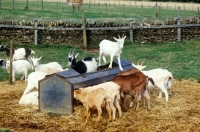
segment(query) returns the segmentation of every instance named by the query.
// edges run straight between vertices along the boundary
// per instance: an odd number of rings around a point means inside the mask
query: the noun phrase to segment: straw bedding
[[[28,132],[35,131],[39,132],[60,131],[74,131],[78,132],[87,131],[105,131],[114,132],[118,131],[135,132],[163,132],[200,131],[200,84],[195,80],[192,79],[188,80],[180,80],[182,81],[174,80],[172,90],[172,95],[169,99],[169,102],[165,102],[165,98],[158,99],[158,93],[156,89],[150,94],[151,98],[151,110],[149,111],[141,104],[137,112],[131,107],[127,112],[123,112],[123,118],[117,118],[117,120],[112,122],[107,121],[108,114],[104,110],[101,118],[100,123],[94,123],[97,117],[97,113],[98,112],[94,111],[86,124],[85,123],[83,117],[84,108],[81,104],[74,107],[75,112],[71,115],[64,115],[60,116],[55,114],[42,112],[37,112],[38,106],[20,106],[18,102],[23,92],[26,87],[27,83],[23,81],[16,81],[13,85],[9,85],[8,82],[0,82],[0,131],[7,130],[18,132],[24,131]]]

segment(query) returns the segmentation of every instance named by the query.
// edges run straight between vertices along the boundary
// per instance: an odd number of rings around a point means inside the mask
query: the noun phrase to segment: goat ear
[[[76,59],[79,54],[78,52],[75,56]]]

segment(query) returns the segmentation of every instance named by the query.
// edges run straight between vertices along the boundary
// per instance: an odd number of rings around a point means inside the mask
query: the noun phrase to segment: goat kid
[[[81,60],[77,62],[76,63],[76,59],[79,53],[78,52],[75,56],[74,53],[74,52],[75,48],[72,52],[71,49],[68,54],[68,66],[72,66],[70,67],[76,71],[81,74],[85,73],[96,72],[97,70],[97,62],[95,58],[91,57],[86,57]]]
[[[26,60],[15,60],[17,61],[13,61],[12,64],[12,79],[13,83],[15,80],[15,76],[16,74],[20,74],[22,75],[21,80],[25,79],[26,82],[27,80],[27,76],[29,68],[30,69],[32,69],[32,65]],[[6,69],[9,74],[10,72],[10,60],[7,60],[6,63]]]
[[[29,60],[27,61],[32,62],[30,60],[30,56],[31,54],[35,54],[35,52],[34,51],[27,48],[19,48],[14,50],[13,48],[13,60],[17,60],[24,59]],[[0,52],[4,51],[7,56],[10,57],[10,49],[6,48],[6,45],[3,45],[3,43],[0,47]]]
[[[35,91],[31,92],[25,95],[22,95],[22,96],[19,101],[18,103],[21,105],[38,105],[38,91]]]
[[[100,119],[102,112],[102,108],[105,107],[106,107],[106,109],[109,115],[109,120],[111,120],[111,110],[109,104],[110,100],[111,100],[106,94],[106,90],[102,89],[104,88],[100,88],[95,90],[89,91],[83,91],[82,89],[74,90],[74,98],[78,99],[79,100],[83,103],[83,105],[86,109],[84,116],[86,116],[86,123],[89,117],[90,117],[91,109],[97,109],[98,113],[98,117],[96,121],[97,122],[101,121],[100,120]]]
[[[118,60],[119,68],[122,72],[123,70],[123,69],[121,65],[120,56],[120,55],[122,52],[123,47],[124,45],[124,41],[126,37],[126,36],[123,35],[121,39],[119,35],[119,39],[118,39],[114,37],[113,38],[118,42],[114,42],[109,40],[105,40],[105,39],[101,41],[99,45],[100,49],[99,54],[99,67],[101,64],[101,59],[102,57],[104,62],[106,65],[106,61],[105,56],[110,56],[110,64],[108,68],[111,69],[112,69],[113,56],[114,57],[116,56]]]
[[[172,83],[173,76],[171,72],[170,72],[166,69],[159,68],[150,70],[148,71],[144,71],[143,69],[147,66],[143,66],[142,63],[137,65],[136,65],[132,63],[132,65],[141,71],[147,76],[151,77],[154,80],[155,84],[156,85],[151,85],[151,83],[148,83],[148,89],[150,90],[156,87],[159,88],[159,98],[163,97],[162,96],[162,93],[166,94],[165,95],[166,101],[170,100],[169,99],[169,95],[171,95],[171,91]]]
[[[57,62],[52,62],[45,64],[39,64],[40,59],[41,61],[42,56],[39,58],[35,58],[34,56],[32,57],[31,58],[35,71],[39,71],[41,69],[45,67],[49,67],[63,71],[62,66]]]
[[[113,120],[117,119],[115,118],[116,112],[116,108],[115,108],[116,106],[119,113],[119,117],[122,117],[122,113],[120,103],[120,97],[119,93],[120,87],[119,85],[111,81],[110,81],[108,82],[107,82],[96,85],[83,88],[78,88],[81,89],[83,91],[92,91],[97,89],[102,88],[105,90],[106,90],[106,95],[111,98],[111,101],[109,102],[110,108],[111,106],[113,116],[112,120]]]

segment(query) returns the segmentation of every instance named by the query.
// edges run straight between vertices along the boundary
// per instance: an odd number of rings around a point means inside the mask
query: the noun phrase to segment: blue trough
[[[72,69],[61,72],[55,73],[47,76],[43,79],[39,81],[39,110],[41,111],[50,112],[58,114],[69,114],[73,113],[73,90],[77,89],[81,87],[85,87],[90,86],[109,81],[112,79],[120,72],[117,61],[116,60],[113,62],[115,66],[111,69],[100,70],[96,72],[81,74]],[[134,68],[130,62],[126,60],[121,60],[121,63],[124,70],[125,71],[129,69]]]

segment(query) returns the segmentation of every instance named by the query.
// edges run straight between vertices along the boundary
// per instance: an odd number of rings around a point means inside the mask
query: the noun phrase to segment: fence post
[[[132,20],[130,20],[130,40],[133,44],[133,33],[132,24]]]
[[[10,43],[10,66],[9,71],[10,69],[9,76],[9,84],[12,85],[12,68],[13,54],[13,45],[11,40]]]
[[[15,9],[14,4],[14,0],[12,0],[12,5],[14,10]]]
[[[86,21],[85,23],[84,13],[82,16],[82,21],[83,35],[83,44],[84,48],[87,48],[87,40],[86,27],[86,23],[85,25]]]
[[[141,16],[143,16],[143,5],[141,5]]]
[[[1,8],[1,0],[0,1],[0,10]]]
[[[177,36],[178,42],[181,42],[181,29],[180,24],[181,26],[180,18],[178,18],[177,21],[177,27],[178,25],[177,32]]]
[[[36,46],[37,44],[37,39],[38,41],[37,34],[38,30],[37,29],[37,20],[35,20],[34,27],[35,27],[34,34],[34,42]]]
[[[42,2],[42,12],[43,10],[43,0]]]

